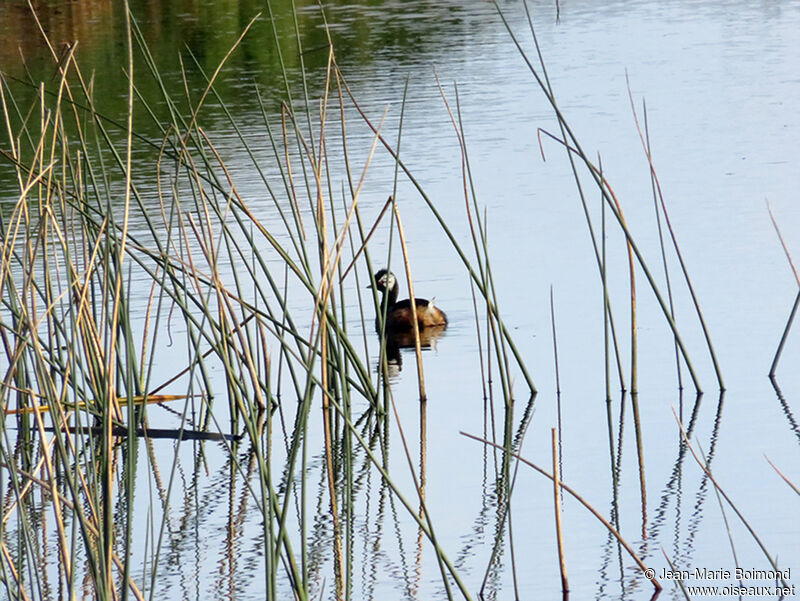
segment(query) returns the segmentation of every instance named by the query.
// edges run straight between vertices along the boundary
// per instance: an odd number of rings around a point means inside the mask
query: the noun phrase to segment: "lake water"
[[[721,396],[710,355],[674,252],[667,247],[677,325],[705,393],[698,401],[685,367],[679,391],[672,334],[641,269],[637,269],[638,394],[647,499],[644,529],[631,398],[622,396],[612,367],[610,410],[605,399],[603,289],[584,213],[565,150],[539,131],[559,132],[556,117],[491,3],[409,2],[329,3],[325,8],[339,64],[359,104],[376,123],[389,106],[383,134],[395,141],[404,87],[408,83],[400,156],[466,249],[471,249],[458,140],[435,79],[454,109],[456,84],[478,205],[487,212],[488,246],[500,312],[539,391],[530,408],[524,377],[513,369],[515,434],[527,409],[532,412],[520,455],[549,470],[551,465],[551,429],[560,425],[563,480],[609,519],[615,502],[620,531],[658,576],[665,569],[771,569],[758,544],[681,444],[674,410],[693,423],[693,446],[711,458],[714,478],[781,567],[791,569],[790,585],[800,586],[800,499],[765,460],[770,459],[795,485],[800,484],[800,438],[795,408],[800,391],[800,332],[791,330],[777,373],[783,403],[766,376],[799,288],[768,215],[768,202],[797,264],[800,259],[800,170],[795,153],[800,133],[800,1],[676,1],[560,2],[560,18],[552,2],[530,2],[536,33],[559,108],[587,155],[601,166],[660,290],[665,288],[649,169],[629,100],[630,90],[641,123],[645,102],[653,161],[669,215],[728,390]],[[428,401],[420,405],[413,351],[402,350],[403,366],[390,382],[399,419],[391,418],[386,466],[413,507],[419,505],[398,429],[401,425],[416,473],[424,457],[425,503],[439,544],[475,599],[486,576],[486,599],[555,597],[560,591],[551,482],[521,464],[514,483],[510,527],[504,516],[494,454],[460,432],[483,436],[487,429],[481,365],[469,276],[422,199],[406,180],[397,193],[417,295],[434,298],[451,320],[445,334],[423,354]],[[154,440],[154,456],[177,469],[156,594],[195,598],[264,599],[263,521],[244,483],[253,477],[233,469],[227,445]],[[177,55],[189,48],[209,74],[254,14],[265,11],[222,74],[219,89],[258,156],[267,162],[271,152],[252,86],[259,85],[277,127],[283,87],[265,8],[255,3],[150,3],[134,10],[172,94],[183,90]],[[362,453],[353,503],[350,596],[354,599],[440,599],[448,596],[432,546]],[[594,517],[571,498],[563,499],[565,561],[573,598],[646,599],[653,589]],[[79,38],[83,69],[94,68],[102,110],[121,116],[125,102],[123,24],[115,4],[98,2],[50,8],[42,18],[57,44]],[[315,598],[337,598],[319,409],[315,406],[308,437],[308,576]],[[269,227],[281,227],[245,152],[224,115],[212,101],[202,124],[225,158],[240,192]],[[53,74],[26,8],[9,2],[1,8],[3,73],[21,78],[20,46],[35,73]],[[629,272],[624,238],[607,210],[608,289],[619,333],[624,374],[630,380]],[[298,7],[311,98],[320,98],[328,52],[318,5]],[[395,163],[379,149],[370,167],[358,203],[363,214],[374,220],[391,192]],[[500,6],[529,58],[537,60],[522,4],[506,1]],[[349,110],[351,161],[360,174],[373,134]],[[274,7],[289,68],[297,74],[287,6]],[[602,201],[583,170],[582,182],[598,236]],[[609,455],[608,410],[620,456],[616,500]],[[150,527],[155,492],[140,493],[134,512]],[[15,200],[13,171],[1,164],[0,185],[5,205]],[[333,189],[345,185],[340,148],[330,147]],[[177,371],[165,339],[154,382]],[[388,229],[382,226],[369,245],[373,260],[386,256]],[[550,296],[554,299],[561,397],[556,392]],[[502,393],[493,381],[497,439],[502,442]],[[186,86],[198,97],[205,85],[196,68],[190,68]],[[775,582],[727,577],[716,585],[767,586]],[[155,407],[148,412],[151,425],[174,424],[174,417]],[[374,367],[379,347],[367,316],[368,356]],[[356,314],[355,280],[346,281],[348,311]],[[662,598],[683,598],[676,583],[665,579]],[[158,207],[153,185],[141,178],[146,201]],[[156,97],[155,85],[142,75],[142,92]],[[404,273],[396,239],[392,269]],[[246,466],[250,452],[244,442],[235,455]],[[153,477],[147,466],[141,468],[142,491]],[[305,304],[295,312],[309,321],[314,307]],[[142,113],[142,130],[160,138]],[[151,542],[142,537],[135,550],[143,555]],[[502,541],[495,562],[490,561],[496,536]],[[369,279],[363,264],[357,264],[362,287]]]

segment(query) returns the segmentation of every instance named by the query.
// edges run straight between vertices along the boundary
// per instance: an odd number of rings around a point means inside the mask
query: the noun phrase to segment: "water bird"
[[[369,287],[373,287],[382,293],[381,308],[387,300],[386,324],[385,328],[387,335],[395,336],[413,329],[413,316],[410,299],[398,300],[398,287],[397,280],[393,273],[385,269],[381,269],[373,276],[373,283]],[[417,321],[419,330],[430,328],[440,331],[447,325],[447,318],[444,312],[435,305],[433,300],[415,298]],[[379,317],[376,321],[376,330],[380,333],[380,322]]]

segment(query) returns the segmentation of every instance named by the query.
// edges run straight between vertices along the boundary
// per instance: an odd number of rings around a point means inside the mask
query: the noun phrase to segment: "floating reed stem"
[[[789,486],[794,492],[800,496],[800,488],[789,480],[773,463],[769,458],[765,456],[765,459],[774,470]]]

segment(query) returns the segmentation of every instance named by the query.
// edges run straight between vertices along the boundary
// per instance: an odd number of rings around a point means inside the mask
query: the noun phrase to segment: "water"
[[[648,167],[628,100],[628,84],[641,122],[645,99],[653,159],[671,220],[720,363],[727,390],[720,398],[706,344],[673,253],[669,254],[678,326],[706,393],[696,408],[695,447],[713,455],[713,476],[782,567],[800,575],[796,495],[765,461],[765,455],[797,485],[798,433],[792,408],[800,388],[797,333],[791,333],[777,375],[786,403],[782,405],[766,376],[798,287],[766,211],[769,202],[793,256],[800,256],[799,173],[794,151],[800,130],[799,2],[657,2],[563,2],[558,23],[551,2],[532,3],[537,35],[560,108],[589,156],[598,155],[637,242],[662,289],[663,277]],[[606,418],[601,283],[576,187],[563,149],[545,138],[539,146],[538,128],[558,133],[552,112],[490,3],[376,3],[326,6],[340,64],[359,102],[376,122],[390,103],[386,132],[394,140],[405,81],[409,86],[401,155],[465,247],[470,248],[457,139],[435,82],[438,74],[452,108],[456,81],[479,205],[487,209],[489,246],[501,312],[539,389],[521,455],[550,469],[550,429],[560,423],[563,479],[607,517],[613,500]],[[484,404],[470,284],[462,266],[419,196],[404,182],[398,193],[417,295],[436,298],[452,322],[434,349],[424,352],[428,404],[419,405],[413,354],[403,351],[403,367],[391,385],[415,472],[425,457],[425,502],[439,542],[474,596],[481,587],[496,532],[504,533],[500,559],[488,572],[487,598],[511,598],[515,581],[523,599],[559,594],[560,586],[554,534],[551,482],[521,465],[511,502],[515,575],[507,526],[500,525],[493,455],[459,432],[484,435]],[[640,269],[638,273],[639,401],[644,444],[648,539],[641,540],[641,508],[631,400],[626,395],[618,506],[621,532],[657,574],[669,566],[661,550],[680,568],[734,569],[727,519],[740,567],[769,569],[767,561],[730,507],[721,502],[693,458],[681,451],[673,408],[688,423],[696,404],[686,369],[678,392],[672,336]],[[228,452],[222,444],[182,443],[178,457],[178,477],[157,590],[192,597],[264,598],[261,523],[239,478],[231,478]],[[362,469],[354,505],[352,598],[441,598],[445,595],[434,553],[402,506],[386,492],[375,469]],[[235,8],[213,4],[181,13],[168,5],[137,16],[175,91],[182,89],[175,57],[185,41],[209,73],[250,18],[263,7],[241,3]],[[649,598],[653,589],[609,541],[607,532],[583,507],[564,500],[564,539],[571,591],[576,598]],[[262,156],[268,156],[263,124],[248,116],[257,108],[251,85],[255,79],[271,103],[280,89],[267,25],[260,21],[229,65],[221,87]],[[99,3],[79,27],[61,14],[48,15],[50,27],[66,40],[81,37],[81,49],[100,74],[118,74],[120,18]],[[310,578],[327,599],[334,597],[329,518],[320,444],[309,449],[309,492],[319,498],[319,512],[310,511]],[[260,185],[226,120],[210,107],[206,124],[244,194],[274,223]],[[620,334],[625,376],[630,378],[627,257],[620,230],[608,222],[609,289]],[[393,165],[385,153],[377,153],[360,198],[361,211],[375,217],[391,191]],[[413,506],[418,504],[394,419],[390,436],[390,471]],[[325,40],[315,5],[299,10],[305,48],[319,48]],[[502,4],[529,57],[536,54],[519,4]],[[306,65],[313,97],[324,82],[326,52],[308,52]],[[350,116],[350,141],[360,170],[372,134]],[[122,110],[125,92],[112,75],[99,76],[111,113]],[[561,393],[558,418],[549,299],[554,294]],[[527,403],[523,379],[516,375],[515,428]],[[6,41],[2,69],[20,75],[16,50]],[[592,218],[599,225],[600,195],[583,179]],[[32,34],[19,37],[34,62],[44,60]],[[619,385],[611,379],[615,438],[620,409]],[[170,466],[174,443],[156,441],[157,455]],[[370,245],[374,258],[386,254],[383,230]],[[7,6],[0,16],[7,24],[28,22]],[[158,495],[137,499],[142,518]],[[0,180],[6,197],[14,187],[4,167]],[[665,598],[683,597],[673,583],[665,582]],[[203,89],[195,70],[188,78],[193,90]],[[156,367],[165,378],[174,370],[166,361]],[[368,331],[373,363],[378,352],[373,333]],[[288,41],[282,51],[297,66]],[[395,272],[403,271],[395,248]]]

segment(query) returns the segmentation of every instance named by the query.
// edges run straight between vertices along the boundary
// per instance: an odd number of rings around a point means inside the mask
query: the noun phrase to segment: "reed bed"
[[[269,598],[289,595],[302,600],[321,595],[320,554],[332,558],[334,597],[350,597],[353,572],[353,498],[366,471],[378,471],[385,494],[405,508],[433,549],[447,594],[472,598],[444,550],[438,545],[432,515],[425,508],[424,447],[416,469],[410,448],[404,448],[417,499],[407,498],[387,468],[386,447],[376,448],[393,404],[386,353],[381,353],[382,368],[370,364],[369,319],[376,304],[360,295],[359,270],[373,271],[367,244],[386,214],[405,251],[400,204],[390,197],[391,210],[368,216],[358,205],[374,152],[389,152],[397,163],[396,176],[410,176],[380,126],[361,113],[374,134],[372,147],[361,164],[351,161],[346,116],[356,106],[330,48],[324,93],[312,99],[300,68],[302,100],[293,100],[294,83],[285,67],[285,98],[278,124],[258,95],[271,154],[255,150],[214,87],[254,18],[197,94],[170,96],[135,20],[129,17],[127,48],[127,115],[116,122],[98,112],[90,78],[76,61],[74,45],[64,57],[51,48],[58,75],[54,84],[39,83],[30,107],[18,104],[25,82],[1,81],[3,120],[11,148],[5,157],[15,170],[19,191],[13,211],[2,216],[3,360],[2,407],[15,422],[4,421],[0,460],[8,474],[2,534],[2,579],[11,597],[41,599],[88,594],[98,599],[153,598],[179,535],[170,516],[202,502],[180,497],[181,441],[213,439],[226,448],[239,505],[262,516],[263,586]],[[500,373],[509,433],[513,402],[509,333],[500,319],[487,271],[486,239],[472,232],[478,259],[468,259],[438,215],[483,300],[498,359],[487,370]],[[263,185],[257,193],[242,191],[215,138],[202,124],[206,104],[225,116]],[[305,474],[321,447],[329,545],[323,552],[311,525],[312,486]],[[144,98],[136,83],[150,77],[164,93],[160,99]],[[172,457],[155,451],[154,438],[174,437]],[[427,397],[417,335],[420,402]],[[136,501],[143,487],[150,490],[146,512]],[[161,133],[160,140],[142,133],[141,123]],[[151,421],[172,421],[173,428],[153,428]],[[227,543],[233,563],[235,523]],[[321,414],[321,432],[312,423]],[[58,542],[46,544],[49,531]]]

